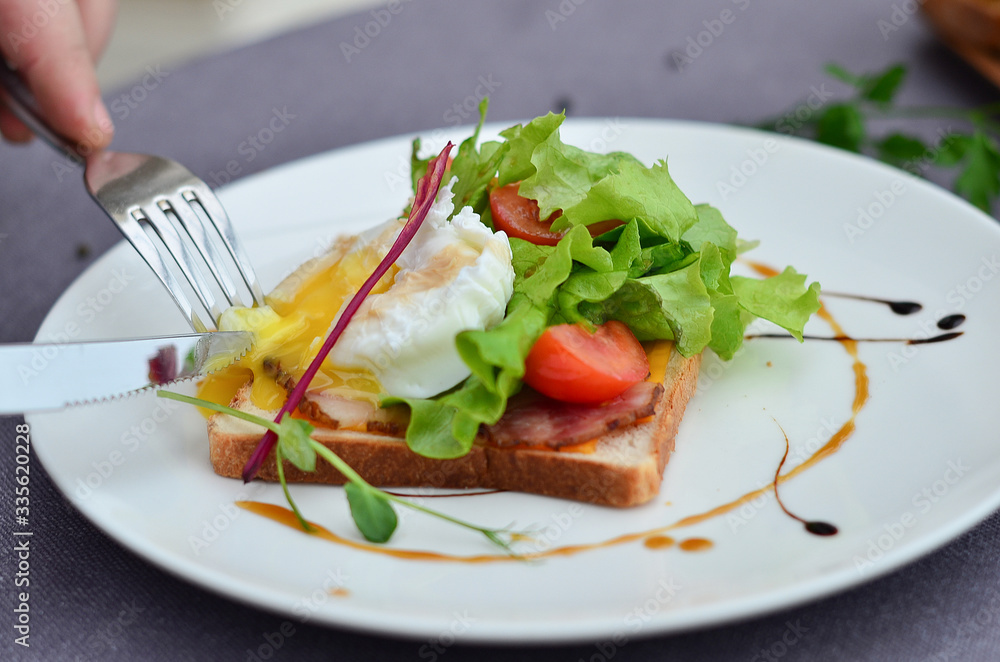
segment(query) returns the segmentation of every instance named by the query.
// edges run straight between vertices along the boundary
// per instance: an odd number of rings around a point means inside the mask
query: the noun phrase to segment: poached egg
[[[433,206],[412,241],[360,307],[310,385],[310,389],[377,403],[381,395],[428,398],[459,384],[471,373],[456,350],[455,338],[461,331],[486,329],[502,321],[515,280],[506,233],[491,231],[470,207],[463,208],[449,221],[454,209],[452,187],[454,180],[441,188]],[[406,222],[396,218],[357,235],[339,240],[329,252],[302,265],[269,294],[265,306],[254,308],[232,307],[222,314],[219,330],[248,330],[255,334],[254,348],[240,361],[207,377],[200,387],[199,397],[228,405],[236,391],[252,377],[252,401],[262,409],[277,409],[288,394],[274,379],[273,365],[297,380],[317,353],[348,302],[386,254]]]

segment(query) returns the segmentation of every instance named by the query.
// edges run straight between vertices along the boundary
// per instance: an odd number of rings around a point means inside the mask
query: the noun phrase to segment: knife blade
[[[109,400],[154,386],[205,375],[239,360],[252,346],[252,333],[241,331],[188,334],[119,340],[73,342],[45,344],[23,343],[0,345],[0,415],[59,409],[67,406]]]

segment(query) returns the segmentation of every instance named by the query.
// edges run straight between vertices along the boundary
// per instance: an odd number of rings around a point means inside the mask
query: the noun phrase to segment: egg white
[[[378,380],[385,393],[402,397],[423,398],[433,396],[458,384],[471,374],[456,350],[455,338],[462,331],[489,328],[502,320],[513,289],[514,275],[510,245],[505,232],[492,232],[468,206],[447,221],[454,209],[452,187],[454,180],[442,187],[434,204],[416,235],[396,262],[399,270],[391,287],[383,293],[368,296],[327,358],[327,362],[339,368],[367,370]],[[389,238],[384,230],[374,229],[365,234],[376,243]]]

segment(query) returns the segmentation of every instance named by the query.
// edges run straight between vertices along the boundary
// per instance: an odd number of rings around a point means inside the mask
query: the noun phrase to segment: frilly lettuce
[[[739,247],[736,232],[717,209],[705,204],[695,205],[676,187],[664,160],[648,167],[625,153],[595,154],[562,143],[557,130],[565,116],[550,114],[500,132],[503,139],[476,147],[486,108],[483,102],[479,127],[460,147],[450,169],[456,177],[456,209],[468,203],[490,223],[487,190],[495,176],[497,185],[520,181],[520,194],[538,201],[542,219],[561,209],[552,229],[567,231],[556,247],[542,246],[511,238],[515,282],[505,319],[491,330],[461,332],[455,342],[472,375],[460,386],[432,399],[386,398],[385,403],[406,403],[412,410],[406,437],[410,447],[419,454],[436,458],[454,458],[468,453],[480,425],[496,423],[505,410],[507,399],[521,388],[526,354],[547,326],[567,322],[598,324],[613,319],[626,323],[640,340],[672,339],[681,355],[692,356],[708,348],[727,361],[740,349],[747,324],[755,317],[767,318],[801,340],[804,323],[819,307],[819,286],[791,268],[766,280],[729,275]],[[585,226],[612,218],[625,224],[593,239]],[[427,163],[416,157],[420,142],[414,142],[414,182],[422,175]]]

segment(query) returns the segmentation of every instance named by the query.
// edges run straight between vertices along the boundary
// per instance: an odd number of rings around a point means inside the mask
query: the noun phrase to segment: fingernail
[[[114,131],[114,126],[107,111],[101,99],[98,99],[95,103],[93,117],[98,127],[103,133],[111,135]]]

